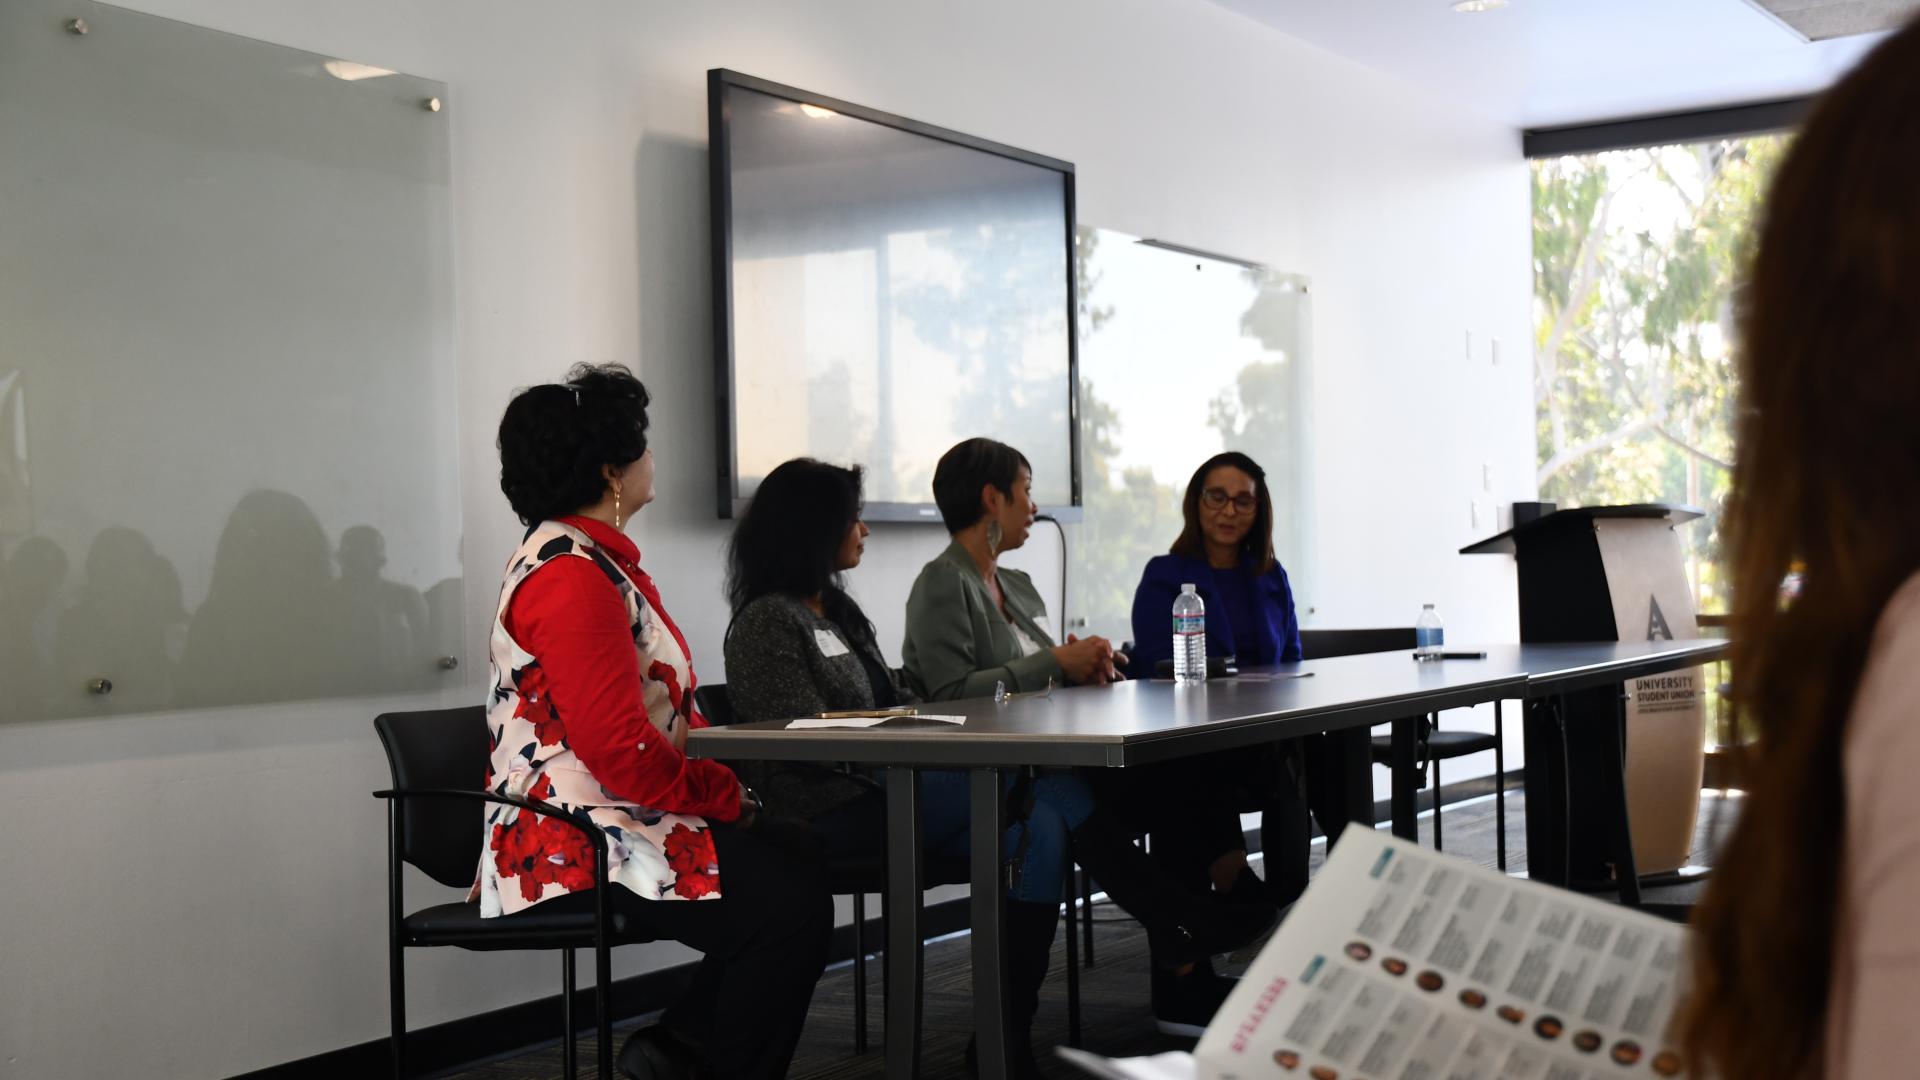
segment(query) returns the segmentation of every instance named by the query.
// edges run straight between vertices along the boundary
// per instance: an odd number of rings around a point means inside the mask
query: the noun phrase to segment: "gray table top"
[[[1416,663],[1408,652],[1378,653],[1282,665],[1195,686],[1140,680],[1103,687],[1062,687],[1043,698],[1021,698],[999,706],[988,698],[930,703],[923,712],[966,717],[962,725],[904,719],[865,729],[785,730],[786,720],[696,730],[688,735],[689,755],[733,759],[845,761],[873,764],[956,766],[1082,765],[1126,766],[1382,722],[1495,700],[1539,696],[1688,667],[1717,658],[1727,645],[1718,639],[1693,641],[1466,646],[1487,651],[1487,659]],[[1306,672],[1308,677],[1272,678]]]
[[[1529,698],[1595,687],[1696,666],[1724,658],[1731,644],[1721,637],[1667,641],[1595,643],[1570,643],[1484,646],[1491,661],[1510,662],[1526,670]]]

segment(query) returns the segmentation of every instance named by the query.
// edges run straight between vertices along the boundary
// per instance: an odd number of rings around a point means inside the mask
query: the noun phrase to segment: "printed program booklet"
[[[1210,1024],[1193,1055],[1192,1076],[1205,1080],[1638,1080],[1686,1075],[1669,1030],[1688,946],[1685,927],[1606,902],[1488,870],[1384,834],[1350,830]],[[1172,1062],[1161,1056],[1151,1072],[1134,1072],[1134,1062],[1102,1062],[1096,1076],[1165,1076]]]

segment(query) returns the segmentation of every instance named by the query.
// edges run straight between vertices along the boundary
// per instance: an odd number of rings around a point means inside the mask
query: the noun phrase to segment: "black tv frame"
[[[1041,506],[1040,513],[1060,521],[1079,522],[1083,504],[1077,332],[1078,306],[1075,237],[1076,230],[1075,169],[1072,163],[838,99],[722,68],[708,70],[709,160],[718,517],[728,520],[743,511],[750,500],[738,495],[737,459],[734,452],[732,405],[735,397],[731,259],[731,168],[728,135],[727,90],[736,87],[769,95],[1056,171],[1062,175],[1064,202],[1063,240],[1066,245],[1066,297],[1068,354],[1069,496],[1069,506]],[[941,521],[929,491],[926,503],[866,502],[863,517],[878,522]]]

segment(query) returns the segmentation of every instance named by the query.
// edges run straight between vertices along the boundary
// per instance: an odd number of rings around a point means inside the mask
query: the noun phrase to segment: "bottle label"
[[[1442,627],[1421,627],[1416,629],[1416,647],[1421,649],[1438,648],[1443,644],[1444,632]]]
[[[1205,615],[1174,615],[1173,620],[1173,631],[1176,635],[1197,634],[1205,633]]]

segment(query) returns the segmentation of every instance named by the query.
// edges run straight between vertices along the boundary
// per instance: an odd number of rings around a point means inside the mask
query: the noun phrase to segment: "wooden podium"
[[[1687,864],[1697,814],[1704,757],[1704,677],[1695,669],[1529,703],[1525,715],[1527,831],[1530,876],[1550,882],[1589,888],[1614,887],[1614,837],[1623,807],[1630,823],[1633,860],[1638,874],[1672,871]],[[1645,504],[1559,510],[1462,549],[1463,554],[1512,553],[1519,570],[1520,635],[1523,643],[1697,638],[1696,614],[1676,527],[1702,515],[1689,507]]]

